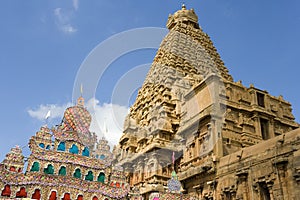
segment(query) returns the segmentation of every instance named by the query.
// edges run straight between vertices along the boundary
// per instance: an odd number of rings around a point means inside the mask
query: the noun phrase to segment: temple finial
[[[48,110],[48,111],[45,117],[45,123],[47,124],[45,124],[47,127],[49,120],[49,119],[51,116],[51,110]]]
[[[104,126],[103,127],[104,131],[104,135],[107,134],[108,134],[108,129],[106,121],[106,117],[104,120]]]
[[[173,168],[175,171],[175,152],[173,151],[172,156],[172,160]]]
[[[79,106],[84,107],[84,103],[83,92],[83,86],[81,83],[80,90],[80,96],[77,100],[77,106]]]
[[[83,86],[81,82],[80,90],[81,98],[83,95]]]
[[[194,27],[198,29],[199,29],[198,18],[198,17],[194,11],[193,9],[187,9],[185,3],[182,3],[182,9],[181,9],[177,11],[172,15],[170,15],[168,19],[167,26],[168,29],[172,29],[177,24],[180,22],[183,22],[189,24],[193,24]]]

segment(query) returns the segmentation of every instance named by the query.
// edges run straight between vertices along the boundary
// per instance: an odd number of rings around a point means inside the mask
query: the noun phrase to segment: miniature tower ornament
[[[180,193],[181,185],[180,180],[179,182],[178,177],[175,171],[175,152],[173,152],[172,156],[173,170],[171,174],[171,179],[167,182],[168,190],[173,193]]]

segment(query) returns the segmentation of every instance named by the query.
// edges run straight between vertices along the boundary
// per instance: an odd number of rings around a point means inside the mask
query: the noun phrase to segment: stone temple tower
[[[139,188],[139,193],[146,199],[156,193],[164,193],[167,189],[167,182],[171,176],[173,169],[170,156],[174,151],[176,159],[175,166],[179,179],[183,184],[182,192],[192,194],[199,197],[200,187],[202,196],[209,198],[216,186],[216,178],[219,159],[245,148],[282,134],[298,127],[291,112],[291,105],[281,97],[274,97],[252,85],[248,88],[243,86],[241,82],[234,82],[232,78],[220,57],[210,38],[198,24],[198,17],[193,9],[187,9],[184,4],[181,9],[168,17],[167,26],[169,32],[161,43],[150,69],[133,105],[124,123],[124,129],[115,154],[117,160],[127,172],[129,181],[132,187]],[[202,184],[198,182],[201,176]]]
[[[162,42],[142,87],[139,91],[134,105],[132,106],[124,124],[124,132],[120,140],[118,159],[131,174],[130,180],[131,184],[140,187],[142,193],[150,193],[153,191],[163,191],[172,172],[170,157],[171,152],[175,152],[177,157],[181,157],[183,148],[185,145],[185,140],[183,135],[179,134],[188,116],[186,109],[186,105],[185,95],[193,95],[195,87],[204,81],[206,87],[217,87],[218,91],[221,80],[228,81],[233,81],[208,35],[203,32],[198,23],[198,18],[193,9],[189,10],[183,5],[181,10],[177,11],[174,15],[170,15],[168,19],[167,26],[170,31]],[[207,97],[204,103],[209,104],[211,100],[208,90],[206,90]],[[193,108],[195,112],[205,105],[197,106],[197,102]]]

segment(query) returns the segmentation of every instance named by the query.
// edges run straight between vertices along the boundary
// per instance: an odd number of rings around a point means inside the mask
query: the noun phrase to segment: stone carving
[[[256,89],[252,83],[248,89],[240,81],[234,82],[208,35],[199,27],[198,18],[193,10],[189,10],[184,7],[168,18],[167,26],[170,30],[157,52],[143,85],[139,91],[135,102],[130,109],[130,113],[124,122],[124,132],[119,147],[123,153],[129,151],[133,154],[116,154],[117,160],[125,166],[147,160],[147,166],[142,169],[134,166],[130,178],[132,185],[139,188],[139,195],[147,197],[160,185],[166,185],[168,180],[166,177],[168,162],[161,162],[162,152],[174,151],[178,153],[183,151],[175,168],[182,170],[178,174],[185,186],[187,193],[194,194],[199,180],[206,180],[211,183],[201,191],[201,197],[208,199],[212,198],[221,199],[216,194],[216,190],[220,191],[217,181],[212,181],[217,177],[223,177],[222,173],[218,175],[220,167],[218,163],[224,156],[233,154],[244,147],[253,145],[262,142],[262,138],[271,138],[286,131],[300,127],[295,121],[291,112],[291,105],[280,97],[271,96],[267,92]],[[250,199],[245,194],[250,186],[235,177],[236,182],[231,185],[229,190],[223,188],[223,198]],[[210,95],[215,95],[211,89],[217,87],[219,91],[216,95],[219,105],[215,104],[211,106],[205,107],[205,103],[209,106]],[[212,77],[218,77],[221,83],[216,87],[210,86]],[[143,184],[139,181],[143,170],[147,170]],[[218,107],[226,114],[215,115]],[[241,154],[231,156],[242,158]],[[180,138],[176,142],[173,138]],[[198,113],[193,112],[198,109]],[[205,93],[206,88],[209,92]],[[267,135],[266,130],[270,131]],[[262,137],[263,134],[268,136]],[[264,169],[269,170],[266,166]]]

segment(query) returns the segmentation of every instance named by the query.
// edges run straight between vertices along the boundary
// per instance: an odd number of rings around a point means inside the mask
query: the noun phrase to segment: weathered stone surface
[[[161,44],[153,61],[152,65],[124,124],[124,131],[115,154],[118,163],[123,164],[124,169],[128,171],[128,176],[131,186],[147,199],[165,188],[174,167],[183,186],[182,191],[197,199],[294,199],[298,196],[300,177],[300,155],[299,150],[300,130],[292,131],[300,126],[294,120],[290,103],[284,100],[282,96],[274,97],[267,92],[251,86],[246,88],[241,81],[234,82],[208,35],[202,31],[198,23],[198,18],[194,11],[184,7],[168,18],[167,26],[170,31]],[[176,161],[173,166],[171,159],[172,152],[175,152]]]

